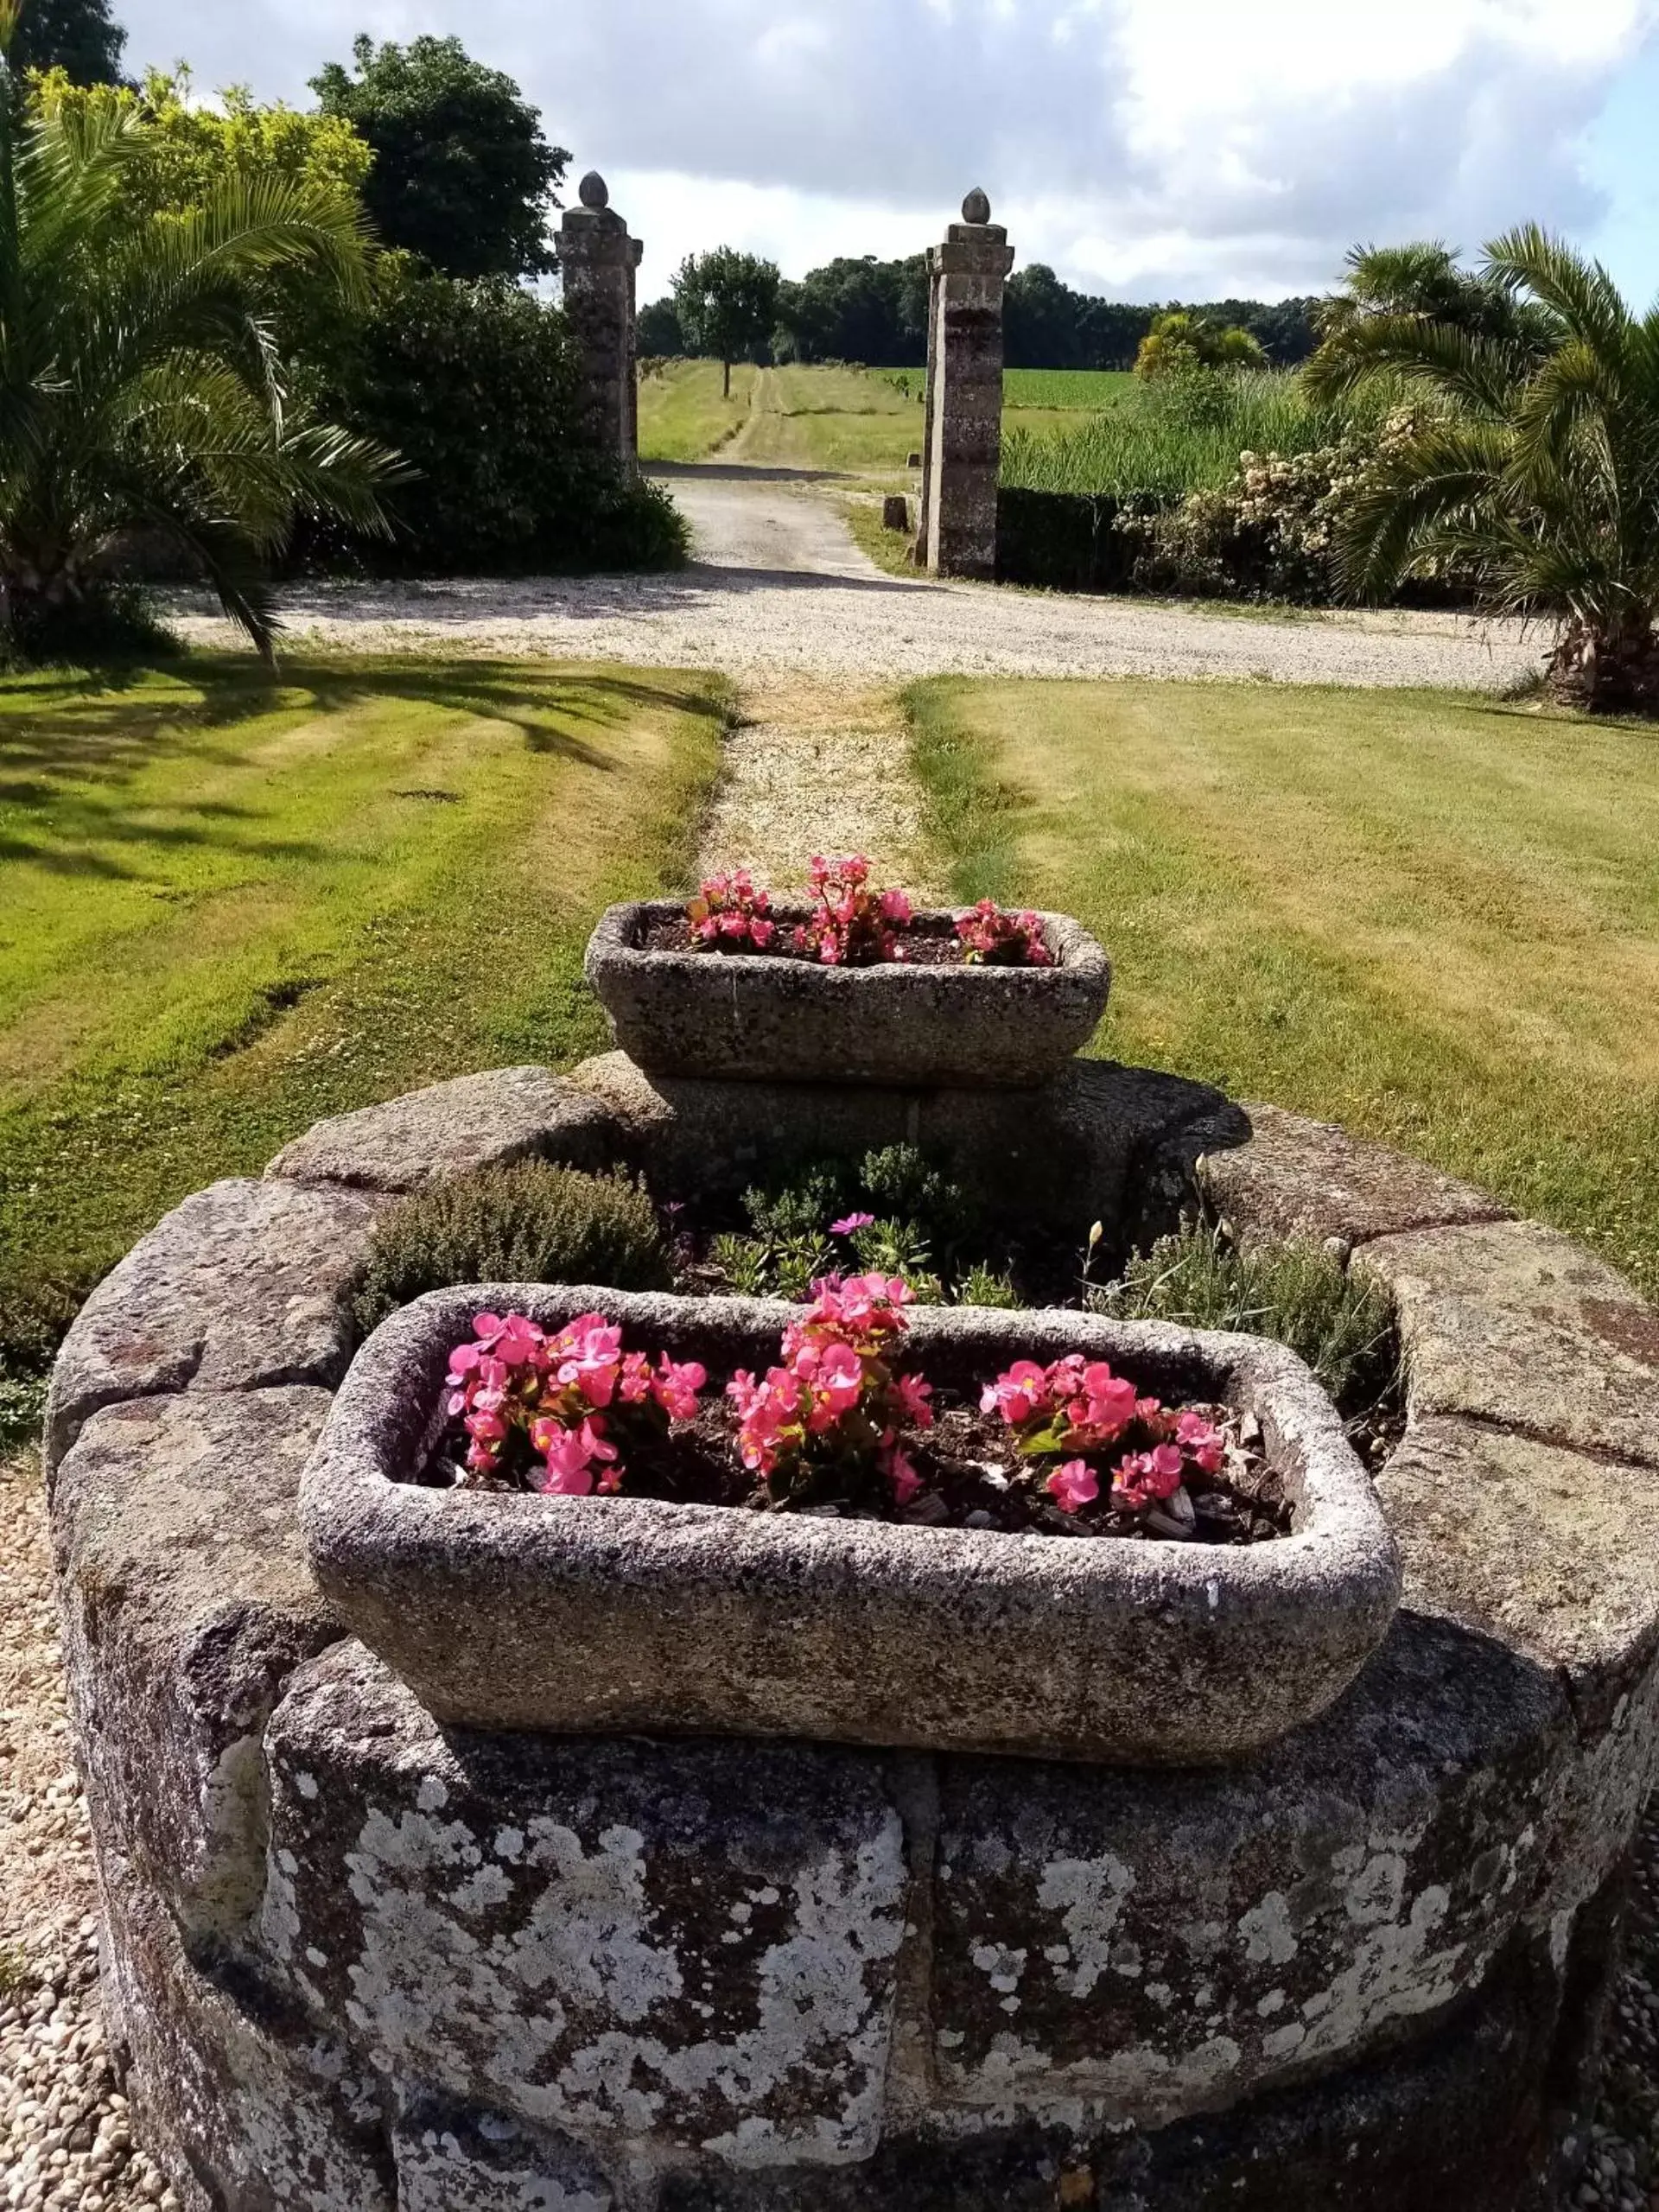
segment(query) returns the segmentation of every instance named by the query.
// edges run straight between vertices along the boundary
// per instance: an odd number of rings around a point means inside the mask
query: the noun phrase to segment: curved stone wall
[[[1655,1774],[1659,1529],[1633,1504],[1659,1479],[1659,1321],[1613,1273],[1572,1244],[1394,1153],[1164,1077],[1084,1064],[1025,1125],[950,1093],[845,1095],[650,1084],[613,1054],[562,1082],[534,1069],[467,1078],[312,1130],[256,1182],[220,1183],[176,1209],[98,1290],[65,1345],[54,1384],[48,1454],[73,1698],[109,1919],[105,1980],[139,2124],[192,2212],[849,2212],[866,2207],[1184,2212],[1526,2212],[1572,2164],[1617,1930],[1619,1867]],[[1330,1714],[1236,1768],[1155,1772],[805,1745],[445,1735],[399,1681],[341,1632],[312,1582],[295,1517],[298,1478],[353,1350],[340,1300],[386,1194],[460,1167],[531,1154],[739,1179],[778,1141],[877,1141],[887,1131],[1002,1158],[1014,1142],[1077,1215],[1155,1226],[1197,1181],[1239,1234],[1330,1238],[1391,1290],[1408,1353],[1411,1423],[1378,1485],[1407,1560],[1407,1600],[1383,1648]]]

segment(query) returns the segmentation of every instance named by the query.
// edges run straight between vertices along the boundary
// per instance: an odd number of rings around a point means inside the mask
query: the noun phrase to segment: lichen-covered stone
[[[384,1198],[351,1191],[231,1179],[187,1198],[95,1289],[67,1337],[54,1370],[47,1421],[48,1468],[55,1467],[89,1415],[102,1405],[185,1390],[236,1391],[286,1383],[337,1384],[349,1361],[353,1335],[342,1296],[359,1263]]]
[[[308,1567],[296,1523],[299,1478],[328,1412],[326,1392],[295,1388],[135,1400],[95,1413],[60,1469],[53,1515],[68,1676],[86,1783],[99,1829],[138,1859],[192,1936],[232,1936],[246,1923],[264,1889],[266,1816],[263,1728],[289,1675],[340,1632]]]
[[[397,2212],[613,2212],[616,2199],[607,2178],[582,2151],[569,2141],[536,2134],[502,2117],[426,2099],[400,2116],[391,2133],[397,2180]]]
[[[1580,1713],[1605,1719],[1653,1668],[1659,1648],[1659,1528],[1637,1503],[1652,1476],[1642,1468],[1455,1418],[1419,1420],[1377,1478],[1378,1491],[1406,1564],[1405,1603],[1458,1621],[1562,1676]]]
[[[1487,1988],[1427,2032],[1321,2080],[1249,2099],[1228,2111],[1146,2131],[1113,2126],[1084,2104],[1048,2124],[1000,2113],[931,2113],[892,2127],[868,2163],[833,2172],[740,2177],[696,2172],[667,2178],[656,2212],[1554,2212],[1574,2161],[1560,2154],[1563,2142],[1581,2147],[1596,2025],[1573,1989],[1598,1987],[1606,1964],[1527,1943],[1505,1960]]]
[[[1522,1917],[1543,1896],[1573,1746],[1567,1703],[1549,1675],[1448,1624],[1402,1615],[1388,1643],[1333,1712],[1233,1771],[1160,1774],[950,1762],[942,1768],[931,1999],[937,2066],[946,2098],[983,2107],[1044,2109],[1069,2098],[1143,2126],[1225,2106],[1297,2074],[1344,2064],[1408,2022],[1444,2011],[1478,1983]]]
[[[605,1006],[617,1045],[647,1074],[728,1081],[811,1082],[906,1088],[1029,1088],[1053,1077],[1090,1039],[1107,1005],[1112,973],[1103,949],[1073,918],[1056,914],[1041,917],[1054,964],[1043,969],[887,962],[868,967],[826,967],[799,959],[646,950],[645,940],[652,926],[681,918],[682,907],[663,900],[614,906],[600,920],[587,950],[586,976]],[[918,922],[948,929],[952,918],[944,912],[918,915]]]
[[[1238,1758],[1328,1706],[1382,1637],[1397,1598],[1398,1563],[1374,1493],[1328,1400],[1294,1355],[1260,1338],[1210,1335],[1071,1313],[925,1308],[912,1315],[906,1356],[938,1388],[970,1396],[1018,1357],[1103,1358],[1169,1402],[1224,1401],[1255,1416],[1297,1515],[1291,1535],[1248,1547],[1094,1541],[613,1497],[586,1499],[446,1490],[413,1482],[453,1346],[467,1335],[474,1311],[520,1312],[556,1328],[592,1303],[591,1290],[495,1284],[431,1294],[390,1319],[359,1354],[303,1486],[302,1514],[320,1581],[353,1627],[447,1723],[611,1733],[640,1728],[1173,1764]],[[763,1371],[795,1309],[777,1302],[607,1293],[604,1308],[631,1343],[702,1363],[717,1386],[739,1368]],[[1156,1698],[1124,1695],[1128,1682],[1156,1684]]]
[[[597,1102],[542,1066],[522,1066],[463,1076],[348,1114],[319,1122],[281,1151],[265,1170],[266,1179],[352,1185],[392,1192],[408,1192],[435,1180],[535,1156],[593,1173],[611,1164],[619,1134],[613,1119]]]
[[[107,1931],[102,1966],[110,2012],[118,2024],[130,2069],[125,2084],[139,2138],[166,2173],[187,2212],[399,2212],[379,2082],[340,2037],[310,2023],[261,1974],[241,1964],[217,1978],[194,1962],[174,1922],[139,1872],[100,1840],[99,1873]]]
[[[613,1052],[579,1064],[568,1079],[615,1115],[629,1158],[666,1197],[741,1192],[756,1180],[824,1155],[858,1156],[868,1149],[901,1143],[918,1145],[974,1187],[988,1211],[1027,1229],[1035,1218],[1077,1238],[1079,1249],[1096,1219],[1114,1233],[1128,1211],[1133,1230],[1172,1226],[1187,1185],[1183,1176],[1161,1179],[1149,1202],[1140,1192],[1147,1155],[1159,1139],[1205,1116],[1224,1129],[1230,1109],[1214,1089],[1158,1071],[1095,1060],[1072,1059],[1052,1083],[1035,1091],[709,1081],[647,1076],[623,1052]]]
[[[486,1738],[439,1731],[406,1689],[359,1647],[346,1645],[302,1670],[270,1725],[273,1846],[261,1942],[319,2020],[339,2022],[380,2064],[447,2097],[584,2139],[702,2150],[734,2167],[837,2164],[868,2155],[879,2137],[907,1879],[900,1820],[874,1764],[844,1754],[723,1745]]]
[[[1389,1238],[1363,1248],[1354,1264],[1388,1287],[1394,1300],[1405,1352],[1411,1408],[1419,1415],[1451,1414],[1481,1420],[1578,1450],[1610,1454],[1659,1469],[1659,1317],[1616,1272],[1565,1235],[1536,1224],[1510,1221]]]
[[[1249,1103],[1188,1124],[1166,1149],[1183,1159],[1196,1190],[1244,1243],[1294,1241],[1328,1243],[1345,1251],[1374,1239],[1445,1224],[1490,1222],[1506,1218],[1506,1210],[1490,1195],[1387,1146],[1271,1106]]]

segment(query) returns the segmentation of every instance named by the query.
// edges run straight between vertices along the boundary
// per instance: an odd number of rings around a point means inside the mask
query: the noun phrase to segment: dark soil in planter
[[[645,931],[639,949],[652,952],[693,953],[712,959],[741,956],[791,961],[810,966],[820,964],[812,955],[798,950],[793,942],[794,923],[779,920],[772,943],[762,950],[746,942],[728,946],[718,940],[706,941],[697,937],[686,919],[677,918],[654,924]],[[963,946],[953,930],[940,925],[914,924],[899,932],[907,957],[901,962],[863,962],[848,964],[861,967],[892,965],[900,966],[958,967],[966,965]],[[975,964],[1023,968],[1026,963],[1004,959]]]
[[[1114,1512],[1107,1503],[1113,1453],[1090,1457],[1100,1478],[1102,1497],[1073,1515],[1062,1511],[1042,1487],[1060,1460],[1021,1459],[1003,1421],[941,1395],[934,1427],[905,1432],[901,1440],[925,1487],[907,1508],[894,1508],[883,1479],[835,1465],[814,1470],[789,1499],[774,1498],[737,1456],[734,1410],[721,1399],[710,1398],[696,1421],[623,1453],[626,1471],[620,1497],[731,1508],[1085,1540],[1105,1538],[1238,1545],[1277,1540],[1292,1533],[1293,1512],[1278,1476],[1243,1438],[1240,1417],[1229,1408],[1205,1404],[1176,1409],[1196,1411],[1224,1434],[1229,1460],[1224,1471],[1188,1483],[1193,1516],[1189,1535],[1162,1508],[1144,1515]],[[523,1493],[532,1489],[530,1458],[515,1471],[484,1478],[465,1469],[466,1436],[457,1422],[449,1427],[416,1480],[428,1486]]]

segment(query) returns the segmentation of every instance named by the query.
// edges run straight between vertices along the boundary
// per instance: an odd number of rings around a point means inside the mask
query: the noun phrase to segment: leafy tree
[[[345,298],[365,297],[365,238],[358,210],[343,196],[276,176],[238,176],[219,184],[188,214],[135,219],[122,202],[121,182],[146,126],[116,91],[97,92],[82,107],[25,114],[10,62],[0,59],[0,620],[15,652],[41,652],[94,616],[124,534],[146,532],[174,548],[209,579],[226,609],[269,657],[276,628],[264,576],[301,513],[333,512],[365,531],[385,526],[379,493],[396,469],[391,454],[289,406],[280,363],[257,302],[262,281],[287,268],[323,270]],[[20,16],[20,0],[0,0],[0,57],[9,53]]]
[[[298,111],[284,105],[257,105],[245,87],[226,87],[213,105],[195,100],[190,71],[183,67],[173,72],[149,71],[141,87],[128,87],[117,95],[120,106],[143,127],[134,134],[121,166],[118,189],[125,209],[139,218],[159,212],[179,213],[201,207],[212,190],[237,175],[273,175],[353,200],[359,200],[374,158],[368,145],[344,118]],[[79,129],[103,92],[77,84],[64,68],[54,68],[31,88],[33,104],[44,111],[64,114]]]
[[[782,347],[791,358],[809,362],[838,359],[875,367],[920,366],[926,361],[928,283],[925,257],[920,254],[901,260],[879,261],[873,256],[838,258],[780,288],[778,311]]]
[[[636,327],[637,351],[642,359],[677,358],[685,353],[685,341],[672,300],[665,297],[647,304],[638,315]]]
[[[18,20],[11,53],[12,66],[18,74],[61,68],[73,82],[84,85],[114,85],[120,81],[120,62],[127,35],[111,17],[110,0],[29,0]]]
[[[673,280],[674,303],[679,323],[688,340],[702,355],[720,359],[724,369],[724,392],[729,397],[731,365],[735,359],[751,356],[768,344],[777,323],[781,279],[776,264],[724,246],[701,256],[688,257]]]
[[[1659,708],[1659,307],[1638,320],[1599,264],[1585,259],[1534,225],[1501,237],[1489,248],[1478,282],[1505,296],[1516,311],[1510,331],[1491,334],[1417,309],[1368,314],[1309,367],[1309,384],[1322,396],[1351,391],[1379,375],[1402,378],[1431,395],[1433,409],[1371,467],[1347,506],[1339,543],[1338,574],[1353,596],[1382,597],[1429,563],[1452,563],[1472,575],[1486,603],[1502,612],[1554,619],[1560,627],[1549,664],[1554,692],[1594,709]]]
[[[530,290],[499,277],[468,283],[441,277],[403,256],[391,257],[373,310],[359,325],[331,397],[340,413],[404,454],[417,473],[397,499],[396,539],[377,553],[394,568],[421,573],[665,568],[684,560],[685,531],[677,512],[656,486],[625,477],[613,457],[594,450],[584,434],[582,370],[563,312]]]
[[[525,103],[514,79],[470,59],[458,38],[417,37],[406,47],[360,36],[354,42],[355,73],[333,63],[312,81],[324,114],[347,120],[372,149],[374,160],[364,197],[384,242],[416,253],[436,270],[458,277],[533,277],[556,267],[546,227],[569,160],[569,152],[547,142],[537,110]]]
[[[1264,367],[1268,359],[1260,341],[1241,326],[1224,327],[1211,322],[1198,311],[1176,310],[1157,315],[1138,350],[1134,371],[1137,377],[1148,380],[1191,370]]]

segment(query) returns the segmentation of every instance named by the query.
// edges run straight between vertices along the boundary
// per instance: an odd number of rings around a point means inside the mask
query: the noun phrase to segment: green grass
[[[791,365],[760,372],[753,417],[741,440],[741,457],[746,462],[849,472],[903,480],[908,454],[922,445],[924,415],[917,378],[917,396],[907,397],[887,373],[854,367]]]
[[[722,397],[722,373],[719,364],[703,361],[676,361],[639,381],[639,431],[640,456],[646,461],[692,462],[708,458],[732,439],[747,420],[758,372],[745,364],[733,366],[731,398]]]
[[[732,402],[722,402],[718,364],[676,361],[640,380],[639,431],[642,460],[684,462],[725,456],[755,465],[838,471],[882,480],[896,489],[905,485],[907,455],[923,445],[925,373],[868,370],[855,365],[788,365],[773,369],[734,368]],[[1012,371],[1006,378],[1004,432],[1040,438],[1075,432],[1096,413],[1136,396],[1134,378],[1120,372]]]
[[[1004,378],[1004,410],[1039,410],[1058,414],[1093,413],[1116,405],[1135,392],[1135,380],[1128,371],[1006,370]]]
[[[1395,1142],[1584,1237],[1654,1295],[1659,1283],[1659,729],[1554,715],[1459,695],[1141,682],[1023,684],[942,681],[911,692],[916,762],[957,898],[989,895],[1075,912],[1096,929],[1116,960],[1113,1003],[1094,1050],[1174,1070]]]
[[[1334,442],[1357,411],[1366,421],[1385,410],[1390,397],[1381,391],[1363,404],[1344,402],[1341,407],[1315,406],[1305,398],[1300,377],[1291,372],[1268,371],[1219,379],[1196,394],[1147,388],[1124,378],[1128,388],[1115,403],[1091,415],[1046,422],[1039,416],[1006,415],[1001,480],[1006,485],[1043,491],[1178,499],[1193,491],[1219,488],[1234,482],[1242,451],[1297,454]]]
[[[533,1060],[563,1064],[605,1044],[605,1025],[581,977],[584,940],[605,904],[686,880],[702,806],[715,774],[723,703],[702,677],[610,668],[425,661],[294,661],[277,683],[229,656],[105,679],[57,676],[0,682],[0,1361],[41,1343],[86,1287],[172,1203],[214,1176],[251,1172],[310,1121],[463,1070]]]

